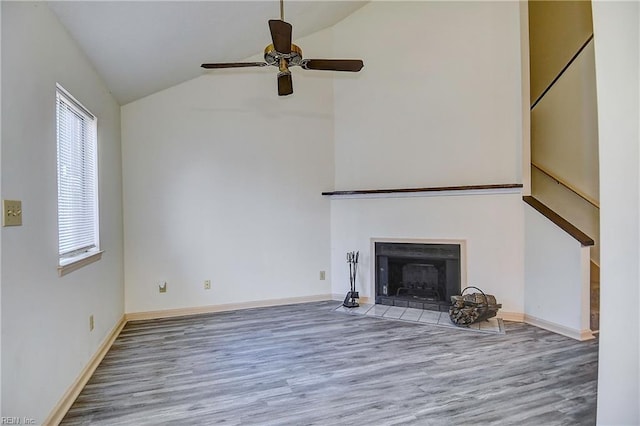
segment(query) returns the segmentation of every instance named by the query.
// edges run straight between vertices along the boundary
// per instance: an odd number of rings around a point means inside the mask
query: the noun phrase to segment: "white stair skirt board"
[[[568,337],[581,341],[590,340],[595,338],[593,331],[589,329],[580,330],[571,328],[545,320],[529,315],[525,315],[525,322],[528,324]]]
[[[454,325],[451,321],[447,312],[442,312],[410,308],[373,304],[361,303],[359,307],[353,308],[347,308],[340,305],[333,310],[336,312],[358,316],[363,316],[374,317],[389,320],[401,321],[433,326],[444,327],[457,330],[468,331],[490,334],[505,334],[504,324],[502,318],[491,318],[487,320],[472,324],[467,327],[462,327]]]

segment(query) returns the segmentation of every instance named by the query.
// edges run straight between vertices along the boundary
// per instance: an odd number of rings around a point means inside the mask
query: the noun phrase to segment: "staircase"
[[[593,240],[594,244],[589,250],[590,267],[584,266],[584,275],[589,269],[590,281],[589,291],[581,297],[589,298],[591,330],[599,330],[599,221],[599,168],[595,61],[591,7],[591,1],[529,1],[528,9],[529,17],[530,88],[531,110],[531,196]]]

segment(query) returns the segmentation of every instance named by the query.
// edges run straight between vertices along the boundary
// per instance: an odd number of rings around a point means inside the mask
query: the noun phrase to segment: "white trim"
[[[104,340],[71,386],[70,386],[43,423],[43,425],[58,425],[62,420],[72,405],[92,376],[98,366],[111,347],[114,342],[126,324],[127,323],[124,314]]]
[[[531,325],[562,335],[581,341],[590,340],[595,338],[591,329],[586,329],[580,330],[571,328],[551,322],[529,315],[524,314],[524,322]]]
[[[525,314],[516,312],[498,311],[497,316],[498,318],[502,318],[504,321],[508,321],[524,323],[525,321]]]
[[[358,298],[358,302],[361,304],[375,304],[375,299],[367,296],[363,296]],[[346,295],[346,293],[344,294],[339,294],[335,293],[331,295],[331,300],[342,302],[343,302]]]
[[[77,256],[69,259],[65,259],[64,264],[58,265],[58,272],[60,277],[72,272],[85,266],[100,260],[104,251],[102,250],[84,253],[80,256]]]
[[[332,300],[332,295],[328,294],[299,297],[246,302],[183,308],[164,310],[127,313],[125,313],[126,321],[131,321],[166,318],[185,316],[239,310],[244,309],[275,306],[303,303]]]
[[[422,197],[433,197],[456,196],[481,195],[517,194],[522,194],[522,188],[517,187],[514,188],[473,189],[442,191],[424,190],[426,191],[405,192],[378,193],[364,194],[333,194],[328,196],[331,200],[346,199],[386,198],[399,198]]]
[[[96,120],[96,116],[93,114],[85,107],[73,96],[59,83],[56,83],[56,88],[66,99],[70,103],[76,108],[86,115],[92,120]]]

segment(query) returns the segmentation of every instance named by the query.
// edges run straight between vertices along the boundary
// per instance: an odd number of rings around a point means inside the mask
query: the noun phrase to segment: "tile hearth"
[[[336,308],[334,311],[354,315],[359,315],[424,324],[450,328],[460,330],[464,330],[492,334],[505,334],[503,321],[499,318],[493,318],[473,324],[468,327],[458,327],[451,323],[447,312],[442,312],[376,304],[361,304],[356,308],[347,308],[341,305]]]

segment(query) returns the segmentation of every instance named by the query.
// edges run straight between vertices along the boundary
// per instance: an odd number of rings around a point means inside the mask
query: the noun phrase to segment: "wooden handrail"
[[[357,195],[380,194],[407,193],[433,192],[454,191],[483,190],[494,190],[503,189],[522,188],[523,184],[491,184],[487,185],[477,185],[457,186],[435,187],[410,188],[392,189],[357,190],[321,192],[323,196],[346,195]]]
[[[599,202],[586,194],[567,182],[563,180],[548,170],[540,166],[533,162],[531,162],[531,166],[535,168],[555,181],[559,184],[566,188],[577,195],[596,208],[599,209]]]
[[[559,73],[545,89],[532,104],[530,109],[533,110],[536,106],[554,85],[577,58],[581,53],[593,39],[593,33],[588,38],[564,67]]]
[[[583,246],[592,246],[595,244],[594,240],[548,207],[533,197],[531,196],[523,196],[523,201],[529,205],[578,241]]]

